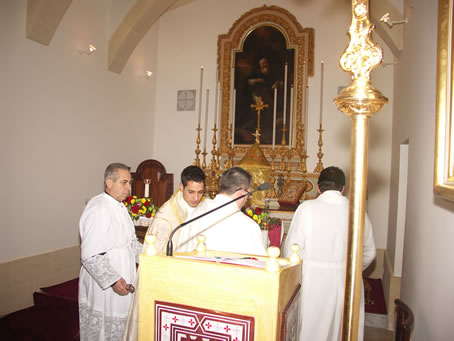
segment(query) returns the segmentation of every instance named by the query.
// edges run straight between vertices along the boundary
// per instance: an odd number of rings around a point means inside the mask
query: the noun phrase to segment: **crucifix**
[[[255,134],[253,134],[256,138],[256,143],[259,144],[260,144],[260,125],[261,111],[269,107],[269,105],[264,103],[262,100],[263,99],[259,96],[256,100],[256,104],[251,104],[250,107],[255,109],[257,112],[257,128]]]

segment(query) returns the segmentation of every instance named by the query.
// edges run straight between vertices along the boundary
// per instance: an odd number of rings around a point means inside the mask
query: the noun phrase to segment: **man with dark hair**
[[[197,244],[196,237],[200,234],[206,235],[206,245],[207,249],[211,250],[233,252],[260,255],[267,255],[262,239],[260,227],[251,219],[244,214],[241,209],[248,200],[248,195],[216,211],[205,216],[182,228],[177,244],[176,249],[180,251],[193,251]],[[251,191],[251,187],[252,177],[248,172],[239,167],[233,167],[224,172],[221,178],[220,193],[212,200],[205,200],[193,213],[192,218],[196,217],[213,209],[222,205]]]
[[[160,207],[154,218],[152,223],[146,234],[153,234],[157,236],[157,240],[154,244],[159,252],[164,251],[166,245],[171,232],[175,228],[184,222],[191,215],[193,211],[198,205],[203,198],[205,183],[205,175],[202,169],[196,166],[188,166],[181,172],[181,181],[178,191],[174,193],[170,199]],[[173,240],[177,240],[180,231],[177,231]]]
[[[131,192],[131,175],[127,166],[120,163],[113,163],[106,168],[104,178],[104,193],[97,195],[88,202],[80,219],[81,257],[82,264],[79,281],[79,297],[80,340],[121,340],[125,326],[132,297],[129,293],[133,290],[127,285],[136,282],[136,263],[143,246],[137,239],[133,223],[123,202]]]
[[[293,218],[283,250],[283,255],[288,258],[291,253],[290,246],[297,243],[301,246],[300,255],[303,261],[300,329],[299,340],[340,340],[341,330],[348,234],[349,200],[342,195],[345,189],[345,176],[342,170],[336,167],[328,167],[321,172],[317,184],[319,195],[318,199],[306,201],[298,207]],[[366,213],[365,221],[363,251],[363,270],[375,259],[376,251],[371,224]],[[362,291],[360,310],[360,316],[358,340],[363,340],[364,326],[364,296]]]
[[[202,169],[196,166],[188,166],[181,172],[181,181],[178,190],[173,194],[171,198],[162,205],[154,217],[151,225],[147,231],[147,235],[154,234],[157,238],[154,244],[158,252],[164,251],[166,245],[171,232],[188,218],[199,204],[203,197],[205,184],[205,175]],[[138,297],[136,296],[130,310],[125,334],[123,338],[124,341],[136,341],[138,338]],[[177,240],[180,231],[177,231],[172,240]],[[176,245],[176,250],[178,250],[178,245]],[[140,289],[137,284],[138,291]]]

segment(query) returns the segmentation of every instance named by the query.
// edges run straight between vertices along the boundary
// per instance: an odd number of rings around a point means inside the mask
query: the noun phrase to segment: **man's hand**
[[[122,278],[120,278],[113,286],[112,284],[112,289],[119,295],[124,296],[128,294],[129,292],[127,288],[127,284],[125,280]]]

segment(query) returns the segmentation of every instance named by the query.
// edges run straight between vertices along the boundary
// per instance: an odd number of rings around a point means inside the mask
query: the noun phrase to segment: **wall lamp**
[[[389,28],[391,28],[395,25],[402,24],[406,24],[408,23],[408,19],[406,17],[404,20],[396,21],[391,21],[390,19],[390,15],[388,12],[381,17],[380,22],[384,22]]]
[[[153,74],[152,71],[148,70],[146,70],[145,74],[143,76],[139,76],[140,79],[147,79],[147,80],[151,78],[152,74]]]
[[[96,47],[90,43],[87,49],[80,49],[79,52],[82,56],[82,54],[90,55],[94,52],[96,51]]]

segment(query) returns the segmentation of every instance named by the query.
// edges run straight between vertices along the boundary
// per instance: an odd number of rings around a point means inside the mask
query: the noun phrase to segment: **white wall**
[[[108,41],[118,22],[133,2],[74,0],[48,47],[24,38],[26,0],[1,2],[0,14],[1,39],[9,49],[4,50],[1,66],[2,158],[5,195],[0,200],[3,233],[0,261],[14,259],[78,244],[78,220],[86,200],[101,190],[102,174],[107,162],[123,161],[135,169],[140,161],[150,158],[158,159],[174,174],[177,185],[180,171],[194,160],[197,112],[176,112],[177,90],[198,89],[200,66],[205,67],[204,84],[214,93],[218,35],[228,32],[233,23],[246,11],[264,4],[258,0],[239,1],[198,0],[164,14],[146,35],[132,55],[120,76],[106,70]],[[298,2],[293,0],[268,1],[293,13],[301,24],[315,29],[315,76],[309,80],[309,106],[308,169],[313,170],[317,162],[320,73],[320,61],[325,61],[324,118],[324,166],[337,165],[349,172],[350,120],[338,111],[332,101],[337,94],[337,87],[350,83],[350,75],[339,68],[338,59],[348,44],[347,32],[351,19],[351,4],[347,1]],[[387,234],[392,106],[392,68],[379,68],[373,74],[373,84],[390,98],[390,104],[371,120],[368,205],[377,247],[386,247]],[[77,50],[86,47],[90,41],[99,49],[92,56],[80,55]],[[154,72],[151,80],[138,79],[147,68]],[[31,198],[32,205],[21,205],[23,198]],[[214,115],[211,109],[210,126]],[[213,96],[209,102],[214,106]]]
[[[198,0],[162,16],[160,22],[158,53],[158,69],[156,93],[156,128],[154,136],[154,155],[177,174],[185,166],[193,162],[195,155],[196,128],[198,108],[191,112],[176,112],[177,90],[190,89],[199,89],[200,65],[204,66],[204,88],[210,88],[210,104],[212,108],[208,126],[213,127],[215,79],[218,35],[227,33],[235,21],[244,13],[254,8],[264,6],[263,1],[257,0],[242,1],[238,0],[224,1]],[[312,171],[317,163],[320,85],[320,61],[325,61],[324,116],[324,166],[337,165],[348,171],[350,160],[350,119],[339,111],[332,101],[337,95],[338,86],[345,86],[350,84],[350,75],[339,68],[339,58],[349,43],[347,33],[351,19],[351,3],[344,1],[300,2],[282,0],[283,1],[267,1],[266,5],[275,5],[292,12],[303,27],[313,27],[315,31],[315,76],[309,79],[309,103],[308,170]],[[378,248],[386,248],[388,213],[392,108],[392,67],[383,68],[379,66],[373,74],[373,84],[390,99],[390,103],[384,110],[371,120],[368,205],[370,218],[374,226],[374,234]],[[380,40],[379,41],[388,57],[392,56]],[[178,152],[178,158],[174,153],[168,153],[169,149]],[[205,99],[202,103],[203,114],[205,109]],[[211,141],[211,134],[207,141]]]
[[[409,137],[409,163],[407,208],[402,275],[401,297],[412,309],[415,315],[415,328],[411,340],[451,340],[454,333],[454,325],[451,320],[454,315],[454,273],[452,269],[454,230],[454,203],[435,196],[433,191],[435,124],[436,65],[437,31],[437,1],[416,0],[413,8],[406,8],[405,17],[409,17],[409,23],[405,26],[404,49],[396,67],[395,109],[394,118],[393,149],[398,151],[399,145]],[[393,154],[393,169],[398,167],[399,158]],[[393,185],[392,198],[397,195],[397,188]],[[393,171],[393,178],[398,175]]]
[[[123,162],[135,169],[140,161],[152,157],[153,142],[152,109],[153,82],[139,79],[139,75],[153,64],[153,30],[148,34],[135,51],[121,75],[107,71],[107,49],[110,36],[109,22],[110,5],[108,1],[73,0],[48,47],[25,38],[26,0],[0,2],[0,40],[6,48],[2,49],[0,93],[1,119],[0,128],[2,176],[2,194],[0,198],[1,222],[0,262],[24,257],[79,244],[78,221],[86,200],[102,190],[103,174],[106,165],[111,162]],[[90,56],[78,54],[78,50],[87,47],[90,41],[97,47],[97,51]]]

